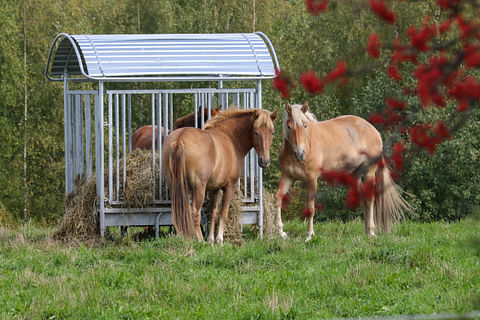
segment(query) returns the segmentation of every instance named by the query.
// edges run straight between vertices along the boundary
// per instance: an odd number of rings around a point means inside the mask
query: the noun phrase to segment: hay
[[[232,198],[229,209],[228,213],[228,217],[225,225],[224,234],[224,238],[230,242],[236,245],[241,245],[245,242],[242,238],[242,229],[240,224],[241,210],[241,206],[243,203],[243,197],[242,193],[237,190]]]
[[[126,172],[125,190],[121,190],[120,198],[125,199],[128,207],[143,208],[149,204],[152,204],[154,199],[153,186],[154,178],[156,188],[155,193],[158,197],[158,182],[159,172],[158,153],[156,153],[155,166],[154,170],[152,170],[152,154],[151,150],[147,150],[137,149],[127,155],[126,161],[127,165]],[[120,164],[120,172],[123,173],[123,161]]]
[[[268,190],[263,190],[263,237],[266,239],[273,239],[278,235],[278,231],[275,225],[276,214],[278,208],[274,194],[267,191]]]
[[[83,241],[98,238],[99,234],[99,224],[97,210],[97,204],[95,176],[92,176],[87,182],[84,175],[84,177],[76,179],[76,191],[69,194],[65,200],[65,214],[57,229],[52,235],[52,239],[59,241]]]

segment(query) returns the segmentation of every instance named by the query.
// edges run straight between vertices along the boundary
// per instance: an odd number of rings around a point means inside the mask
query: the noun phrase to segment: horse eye
[[[255,131],[254,134],[255,135],[257,136],[258,134],[259,133]]]
[[[305,130],[307,127],[306,123],[304,126]]]
[[[292,128],[288,125],[287,127],[289,131],[291,129]]]

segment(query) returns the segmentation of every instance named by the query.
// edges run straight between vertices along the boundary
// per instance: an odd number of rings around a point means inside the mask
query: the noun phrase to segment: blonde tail
[[[377,168],[376,174],[377,194],[375,201],[375,223],[376,225],[380,224],[384,232],[391,232],[393,223],[404,218],[404,211],[411,212],[412,209],[409,203],[403,198],[402,194],[404,192],[394,181],[391,176],[391,173],[387,166]]]

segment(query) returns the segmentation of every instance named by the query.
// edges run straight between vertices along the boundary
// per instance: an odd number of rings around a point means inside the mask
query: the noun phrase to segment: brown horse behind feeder
[[[281,219],[281,202],[295,180],[300,180],[305,183],[307,190],[308,230],[306,241],[310,240],[314,234],[313,225],[313,218],[315,211],[315,199],[317,188],[317,180],[326,172],[345,172],[356,177],[358,186],[367,181],[374,181],[376,188],[375,197],[363,199],[361,203],[364,213],[365,232],[370,235],[375,236],[375,224],[380,224],[386,232],[390,231],[392,222],[403,216],[403,210],[411,210],[409,205],[401,195],[401,189],[394,183],[389,170],[385,165],[379,166],[379,160],[383,161],[383,144],[379,132],[369,123],[360,117],[348,115],[324,121],[317,121],[312,113],[308,112],[308,104],[291,106],[287,103],[283,121],[283,144],[279,155],[281,174],[276,199],[278,204],[277,219],[277,226],[282,237],[286,237]]]
[[[133,134],[132,137],[132,151],[137,149],[152,150],[152,127],[153,126],[149,125],[138,128]],[[184,127],[195,127],[195,113],[192,113],[177,119],[174,123],[174,130]],[[221,110],[222,106],[220,106],[215,109],[210,109],[210,116],[207,107],[203,107],[203,116],[206,122],[210,118],[214,117],[217,113]],[[199,108],[197,115],[197,122],[199,125],[202,115],[202,108]],[[165,129],[163,126],[162,129],[161,136],[163,141],[165,134]],[[158,135],[158,130],[156,125],[154,135],[156,138]],[[166,133],[171,133],[167,128],[168,132]],[[158,151],[158,143],[156,147]]]
[[[223,200],[219,225],[216,240],[217,244],[223,244],[223,234],[229,206],[233,195],[237,188],[238,180],[243,170],[245,155],[254,147],[257,153],[259,165],[264,168],[270,164],[270,150],[272,143],[274,130],[273,121],[277,118],[277,113],[259,109],[249,109],[245,110],[229,110],[218,113],[213,119],[206,123],[205,130],[194,128],[182,128],[174,131],[164,140],[162,155],[163,175],[167,182],[171,191],[172,203],[172,218],[177,234],[192,239],[203,240],[200,224],[200,211],[204,201],[206,191],[211,192],[212,203],[216,203],[219,196],[219,190],[223,190]],[[213,208],[211,215],[210,231],[208,237],[209,243],[213,244],[215,223],[218,213],[218,208]],[[191,204],[189,197],[190,191],[192,195]]]

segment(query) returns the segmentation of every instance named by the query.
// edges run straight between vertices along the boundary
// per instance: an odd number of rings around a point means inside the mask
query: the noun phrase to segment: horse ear
[[[288,101],[286,104],[286,111],[289,116],[291,116],[292,111],[292,107]]]
[[[222,105],[219,105],[215,110],[215,111],[220,112],[222,109]]]
[[[277,111],[274,111],[270,116],[271,120],[273,121],[277,118],[278,114]]]
[[[302,110],[303,113],[306,113],[307,112],[309,108],[309,104],[307,100],[303,105],[301,110]]]
[[[257,120],[259,118],[260,114],[258,110],[254,110],[253,115],[252,115],[254,120]]]

